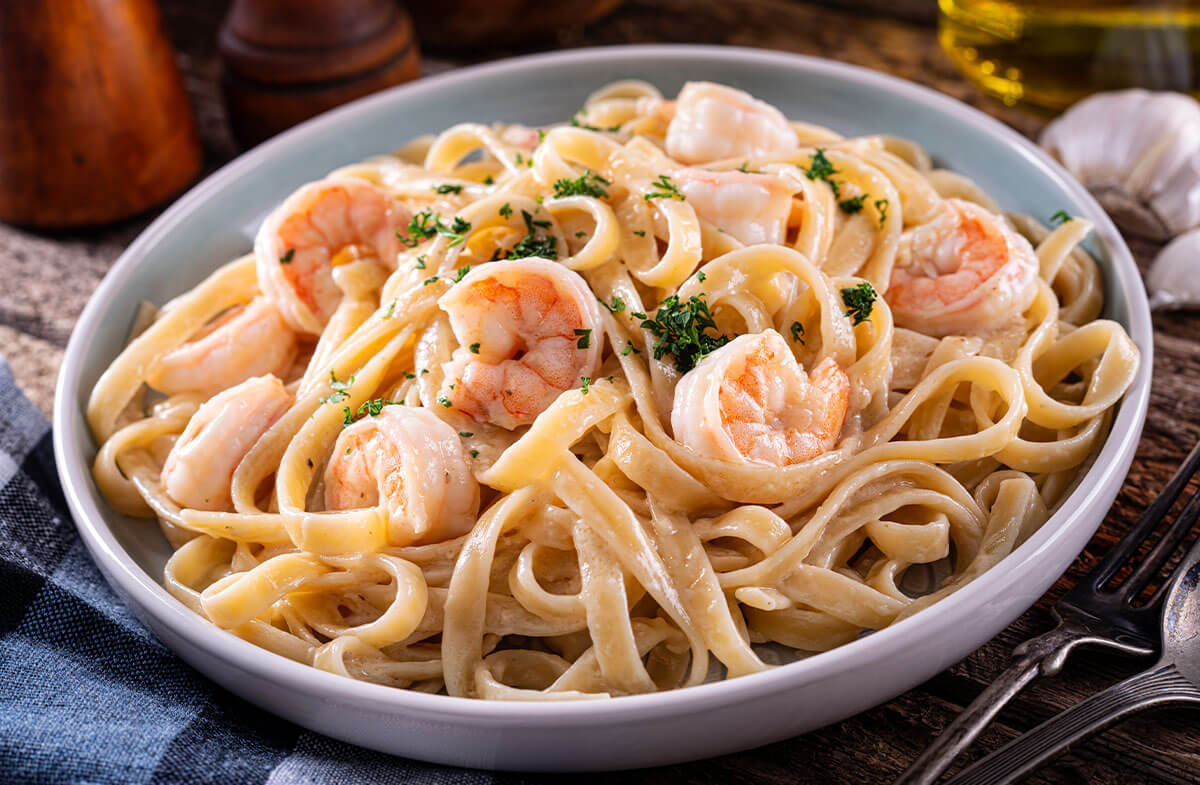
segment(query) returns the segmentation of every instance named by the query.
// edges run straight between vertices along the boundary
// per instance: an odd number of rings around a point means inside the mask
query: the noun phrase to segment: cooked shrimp
[[[288,326],[277,309],[263,297],[257,297],[248,304],[230,309],[206,326],[198,337],[164,354],[149,369],[145,380],[152,388],[169,395],[186,392],[196,392],[210,395],[238,384],[252,377],[272,374],[283,377],[291,366],[297,351],[296,335]]]
[[[706,456],[739,463],[756,463],[784,466],[807,461],[833,448],[839,439],[848,408],[849,382],[845,373],[830,357],[819,363],[808,375],[796,361],[784,338],[772,329],[761,333],[742,335],[710,354],[680,380],[675,391],[671,419],[676,439]]]
[[[886,297],[897,325],[934,336],[982,334],[1021,315],[1035,297],[1039,262],[1029,242],[997,216],[977,204],[948,198],[936,218],[911,230],[901,238]]]
[[[461,344],[446,367],[446,383],[441,393],[457,409],[478,420],[509,429],[530,423],[563,392],[582,385],[581,377],[592,377],[599,365],[602,340],[601,319],[597,302],[583,277],[561,265],[538,257],[479,265],[441,298],[439,304],[448,313],[454,334]]]
[[[707,82],[690,82],[683,87],[675,103],[675,111],[667,130],[666,150],[671,157],[686,164],[697,164],[739,157],[756,157],[790,153],[798,147],[798,137],[789,122],[778,109],[739,90]]]
[[[302,186],[280,205],[263,223],[256,236],[255,249],[259,286],[295,330],[319,335],[343,295],[333,279],[332,269],[340,254],[347,252],[352,260],[362,251],[375,256],[389,270],[394,269],[401,244],[398,234],[404,232],[411,218],[410,212],[383,189],[368,182],[351,179],[327,179]]]
[[[687,169],[676,173],[673,178],[697,215],[747,245],[764,243],[779,244],[784,241],[789,216],[792,206],[792,190],[781,178],[771,175],[733,171],[718,172],[700,169]]]
[[[285,413],[292,403],[292,397],[278,378],[268,375],[246,380],[206,401],[191,418],[166,459],[161,477],[165,493],[181,507],[215,511],[232,511],[231,484],[235,469],[261,436]]]
[[[324,475],[326,508],[330,510],[355,509],[379,505],[382,499],[388,520],[389,544],[396,545],[437,542],[454,538],[472,529],[479,505],[479,490],[460,439],[453,428],[425,409],[389,404],[376,416],[367,416],[340,432]]]

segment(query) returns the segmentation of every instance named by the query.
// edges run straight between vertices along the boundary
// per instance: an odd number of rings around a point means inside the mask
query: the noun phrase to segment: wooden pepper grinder
[[[415,79],[420,75],[419,54],[409,15],[391,0],[235,0],[220,30],[219,49],[223,63],[222,87],[234,135],[244,146],[251,146],[320,112],[392,85]]]
[[[41,228],[63,228],[106,223],[142,212],[181,190],[198,173],[203,157],[192,114],[171,50],[161,30],[159,12],[153,0],[0,0],[0,220]]]

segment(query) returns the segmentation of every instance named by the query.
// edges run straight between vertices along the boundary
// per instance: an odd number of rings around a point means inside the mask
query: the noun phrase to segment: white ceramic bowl
[[[1079,185],[1034,146],[1003,125],[943,95],[875,72],[816,59],[757,50],[685,46],[640,46],[579,50],[517,59],[449,73],[373,96],[311,121],[247,153],[197,186],[155,221],[118,260],[82,314],[64,358],[55,405],[55,448],[66,495],[83,539],[108,581],[159,638],[197,669],[238,695],[310,729],[363,746],[414,758],[474,767],[527,770],[582,770],[642,767],[712,756],[780,740],[839,720],[890,699],[946,668],[998,633],[1038,598],[1084,547],[1120,488],[1137,444],[1147,404],[1152,350],[1148,307],[1138,271],[1112,223]],[[918,140],[941,162],[974,178],[1004,206],[1046,218],[1061,208],[1097,224],[1090,246],[1102,263],[1108,288],[1107,314],[1125,324],[1142,353],[1142,365],[1092,469],[1044,527],[995,568],[955,594],[906,620],[830,652],[757,675],[659,694],[577,703],[495,703],[415,693],[344,679],[276,656],[222,631],[182,607],[158,583],[169,551],[155,524],[115,514],[99,495],[88,470],[96,448],[81,414],[92,384],[120,349],[139,300],[161,302],[193,285],[218,265],[249,249],[252,233],[262,215],[297,186],[334,168],[392,148],[408,138],[465,120],[540,123],[568,118],[591,90],[624,76],[648,79],[672,95],[686,79],[706,79],[740,86],[780,107],[788,116],[825,124],[847,133],[887,132]]]

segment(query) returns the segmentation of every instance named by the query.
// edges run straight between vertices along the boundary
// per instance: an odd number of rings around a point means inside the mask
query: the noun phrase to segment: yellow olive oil
[[[1021,103],[1048,110],[1061,110],[1093,92],[1131,87],[1189,92],[1196,96],[1200,90],[1200,0],[1181,2],[1137,2],[1133,0],[1052,0],[1043,3],[1026,0],[939,0],[940,14],[939,35],[942,46],[963,73],[984,90],[1011,105]]]

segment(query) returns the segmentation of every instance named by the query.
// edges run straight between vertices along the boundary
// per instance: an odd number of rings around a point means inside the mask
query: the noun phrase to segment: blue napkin
[[[208,681],[176,657],[142,626],[105,583],[74,529],[55,469],[48,421],[17,388],[6,363],[0,357],[0,783],[120,783],[212,783],[286,785],[293,783],[414,783],[420,785],[482,785],[520,782],[520,777],[429,765],[357,748],[302,729],[246,703]]]

